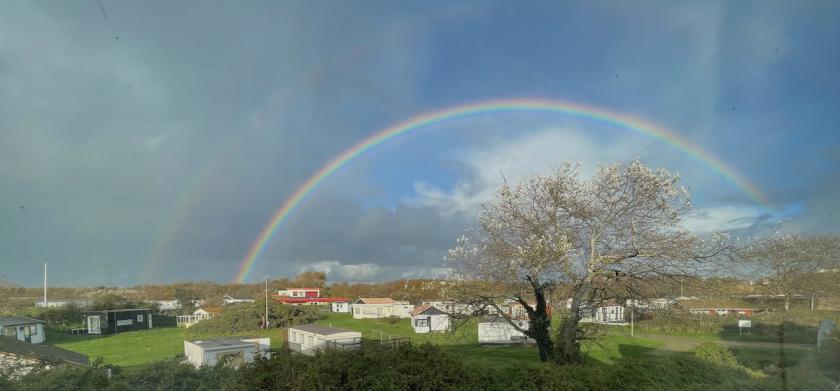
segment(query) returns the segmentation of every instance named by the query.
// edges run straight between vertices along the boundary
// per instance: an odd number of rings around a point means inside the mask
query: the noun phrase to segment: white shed
[[[390,317],[407,318],[411,316],[409,313],[414,307],[403,301],[398,301],[388,298],[360,298],[353,303],[352,307],[353,319],[380,318],[386,318]]]
[[[507,319],[497,315],[489,315],[481,318],[478,324],[478,339],[480,344],[500,344],[523,343],[533,343],[535,340],[526,337],[524,333],[518,330],[511,325]],[[527,320],[513,319],[512,321],[519,327],[526,330],[530,328]]]
[[[419,306],[410,312],[411,316],[411,324],[415,332],[416,333],[445,332],[449,330],[451,326],[451,320],[449,315],[434,306],[426,304]]]
[[[331,305],[331,310],[332,312],[336,312],[347,313],[351,311],[351,308],[350,303],[342,301],[338,301],[336,302],[332,302]]]
[[[251,362],[258,356],[268,357],[268,351],[270,347],[270,338],[248,337],[224,337],[219,338],[189,341],[184,341],[184,352],[188,361],[196,367],[216,365],[220,360],[231,360],[236,364],[247,363]]]
[[[9,316],[11,317],[0,317],[0,331],[3,335],[15,338],[21,341],[28,342],[34,344],[42,343],[45,339],[45,334],[44,327],[45,321],[27,317]]]
[[[361,346],[361,332],[313,324],[293,326],[289,326],[287,339],[290,350],[309,355],[314,355],[317,350],[330,349],[354,349]]]

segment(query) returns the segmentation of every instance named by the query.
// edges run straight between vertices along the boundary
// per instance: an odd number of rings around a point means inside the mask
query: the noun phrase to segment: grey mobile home
[[[114,334],[122,332],[140,330],[151,329],[153,325],[151,311],[147,309],[123,309],[121,310],[113,310],[91,311],[85,313],[83,319],[89,334]]]

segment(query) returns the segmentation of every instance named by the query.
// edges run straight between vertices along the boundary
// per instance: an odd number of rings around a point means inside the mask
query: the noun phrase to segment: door
[[[88,322],[88,333],[91,334],[99,334],[101,333],[100,322],[100,316],[88,316],[87,320]]]
[[[18,329],[17,336],[18,340],[28,342],[32,343],[31,342],[31,336],[30,331],[28,326],[19,326]]]

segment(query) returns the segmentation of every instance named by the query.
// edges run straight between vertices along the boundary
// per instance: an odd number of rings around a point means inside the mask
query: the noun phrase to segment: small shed
[[[451,320],[449,315],[432,305],[426,304],[417,307],[410,312],[411,318],[411,324],[416,334],[417,333],[444,332],[449,330],[451,326]]]
[[[338,328],[324,326],[312,323],[304,325],[293,326],[289,326],[287,339],[290,350],[309,355],[314,355],[317,350],[330,349],[355,349],[361,346],[361,332]]]
[[[223,337],[218,338],[188,341],[184,341],[184,353],[188,361],[196,367],[217,365],[218,362],[227,362],[237,366],[241,364],[253,362],[256,356],[268,357],[270,345],[270,339],[257,337]]]
[[[403,301],[396,301],[390,298],[359,298],[352,305],[353,319],[386,318],[391,317],[408,318],[412,315],[408,314],[414,307]]]
[[[495,315],[482,316],[478,324],[478,338],[479,344],[495,345],[493,344],[535,343],[533,339],[529,338],[521,331],[515,328],[510,322],[514,323],[519,327],[525,330],[529,330],[529,324],[528,320],[520,319],[507,319],[501,316]]]
[[[339,301],[337,302],[332,302],[331,305],[331,311],[334,312],[349,313],[351,309],[350,307],[350,303],[349,303],[345,301]]]
[[[151,310],[146,309],[122,309],[116,310],[87,311],[83,316],[83,323],[87,325],[87,330],[88,334],[114,334],[122,332],[140,330],[151,329],[153,325]]]
[[[9,317],[0,317],[0,329],[3,335],[14,338],[20,341],[36,344],[41,343],[45,341],[45,333],[44,329],[45,321],[27,317],[11,316]]]

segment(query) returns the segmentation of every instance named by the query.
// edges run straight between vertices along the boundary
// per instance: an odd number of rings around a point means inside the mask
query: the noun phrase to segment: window
[[[292,332],[291,335],[290,340],[293,342],[297,340],[297,334],[296,332]]]
[[[30,335],[34,335],[32,336],[38,335],[37,325],[30,325],[30,332],[29,330]]]
[[[418,318],[417,320],[416,318],[415,325],[418,327],[428,327],[429,325],[429,319],[427,318]]]
[[[144,320],[144,315],[140,314],[142,315],[137,315],[137,317],[136,318],[138,323],[143,322]]]
[[[310,346],[314,345],[314,340],[313,336],[309,336],[308,339],[308,343]]]
[[[16,336],[16,329],[13,327],[8,327],[6,328],[5,329],[5,335],[8,336],[12,336],[12,337]]]

